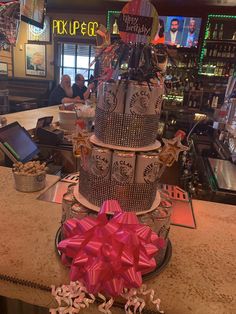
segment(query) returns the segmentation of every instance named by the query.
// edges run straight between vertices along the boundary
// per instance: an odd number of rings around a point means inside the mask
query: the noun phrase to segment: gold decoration
[[[164,164],[169,167],[171,167],[175,161],[178,161],[179,155],[181,152],[186,151],[189,149],[189,148],[183,145],[182,145],[180,136],[178,136],[172,139],[163,139],[164,145],[162,150],[159,155],[159,160],[160,160],[162,164]]]
[[[81,158],[81,166],[86,170],[88,169],[90,156],[91,156],[92,148],[92,147],[89,137],[90,139],[90,137],[89,133],[79,131],[78,134],[78,136],[73,138],[73,151],[75,156]]]
[[[97,30],[96,31],[96,35],[97,47],[101,47],[103,48],[109,46],[111,43],[110,38],[110,34],[107,29],[104,25],[100,24]]]

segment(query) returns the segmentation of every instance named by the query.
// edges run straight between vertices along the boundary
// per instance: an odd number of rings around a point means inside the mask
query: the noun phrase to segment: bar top
[[[236,303],[236,291],[235,287],[236,271],[236,206],[192,200],[198,229],[190,229],[171,225],[170,237],[173,248],[171,260],[166,269],[158,276],[145,282],[148,288],[153,288],[161,300],[161,305],[166,314],[204,314],[235,313]],[[36,199],[40,192],[30,193],[17,192],[14,187],[13,177],[9,168],[0,167],[0,186],[5,188],[0,189],[1,202],[0,211],[0,237],[1,241],[0,250],[0,295],[25,301],[29,303],[51,308],[54,303],[50,293],[1,280],[2,275],[11,276],[22,280],[26,280],[48,286],[65,284],[69,283],[69,271],[61,263],[55,248],[55,235],[60,225],[61,213],[61,205],[42,201]],[[57,179],[52,176],[47,176],[47,182],[48,186]],[[97,313],[96,309],[92,306],[86,313]],[[124,313],[124,311],[114,308],[111,313]]]
[[[47,116],[53,116],[53,122],[58,122],[59,120],[59,107],[57,106],[49,106],[51,107],[47,107],[30,110],[23,111],[15,113],[12,113],[4,115],[6,117],[7,121],[8,124],[12,123],[16,121],[27,130],[31,130],[35,128],[38,118],[44,117]]]

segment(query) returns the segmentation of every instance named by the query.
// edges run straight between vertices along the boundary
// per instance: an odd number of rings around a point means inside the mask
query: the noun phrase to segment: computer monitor
[[[30,160],[38,154],[39,150],[37,146],[31,138],[29,134],[18,122],[14,122],[0,129],[0,149],[14,162],[22,162],[24,163]]]

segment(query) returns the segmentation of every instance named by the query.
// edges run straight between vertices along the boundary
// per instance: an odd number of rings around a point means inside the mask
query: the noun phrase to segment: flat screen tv
[[[35,26],[41,28],[43,28],[45,11],[45,0],[36,0],[38,1],[32,0],[23,0],[21,6],[21,20],[27,23]]]
[[[14,122],[0,129],[0,147],[4,152],[13,162],[20,161],[24,163],[30,160],[40,152],[36,144],[34,143],[29,134],[24,128],[20,126],[18,122]]]
[[[194,47],[197,48],[199,44],[199,37],[202,19],[197,17],[170,16],[159,16],[159,28],[158,32],[155,37],[153,43],[158,45],[159,43],[166,44],[172,46],[190,48]]]

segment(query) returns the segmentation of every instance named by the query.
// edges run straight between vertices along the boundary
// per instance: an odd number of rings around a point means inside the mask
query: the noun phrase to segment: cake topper
[[[155,36],[157,32],[159,23],[158,20],[158,14],[154,6],[147,0],[133,0],[125,5],[120,14],[118,21],[118,25],[120,33],[120,36],[123,42],[127,43],[131,42],[136,43],[151,43]]]

